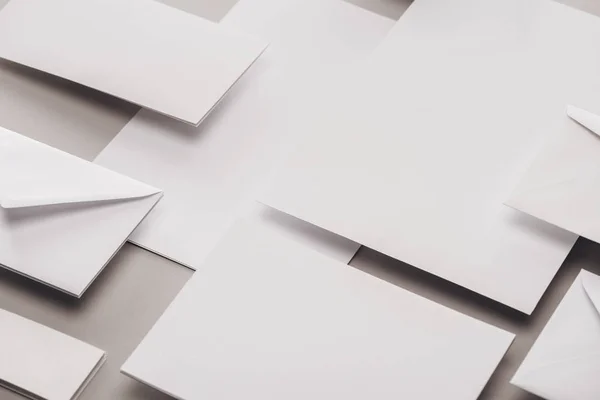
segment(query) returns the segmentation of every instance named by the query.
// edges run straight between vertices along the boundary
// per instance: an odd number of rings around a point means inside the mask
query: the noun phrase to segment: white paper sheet
[[[35,400],[75,400],[81,393],[105,361],[106,356],[103,351],[83,342],[35,322],[4,310],[0,309],[0,385]]]
[[[600,277],[583,270],[573,284],[538,338],[513,378],[510,382],[547,400],[596,400],[600,398],[600,383],[598,379],[600,371]]]
[[[557,127],[560,131],[556,137],[552,137],[540,152],[507,201],[506,204],[547,222],[597,242],[600,242],[600,171],[600,115],[569,105],[567,114],[565,114]],[[590,103],[600,112],[600,98],[594,95]]]
[[[152,0],[12,0],[0,12],[0,57],[21,64],[76,82],[194,125],[201,121],[264,50],[266,44],[224,28],[219,25]]]
[[[258,198],[266,204],[379,251],[521,311],[531,313],[576,240],[576,236],[503,205],[542,143],[563,124],[564,106],[570,98],[597,99],[600,82],[600,19],[548,0],[416,0],[366,65],[340,88],[333,85],[334,93],[312,108],[305,101],[306,113],[314,114],[304,125],[300,120],[297,129],[306,139],[280,168],[271,188]]]
[[[191,279],[123,366],[122,372],[179,399],[235,399],[242,398],[272,400],[328,399],[431,400],[475,400],[511,343],[514,335],[451,310],[315,252],[256,223],[238,222],[210,255],[205,265]]]
[[[131,233],[162,197],[160,190],[10,131],[0,128],[0,265],[13,271],[46,284],[74,296],[80,297],[123,244]]]
[[[191,268],[197,268],[238,214],[250,214],[286,234],[341,261],[348,262],[359,248],[358,244],[257,204],[253,201],[256,191],[270,173],[290,140],[288,126],[305,117],[302,109],[289,109],[288,102],[294,95],[296,84],[300,77],[330,69],[336,71],[366,57],[384,37],[394,22],[338,0],[241,0],[220,23],[241,29],[271,42],[270,47],[222,103],[200,127],[195,129],[146,111],[141,111],[119,134],[95,160],[99,164],[165,189],[165,199],[131,237],[130,241]]]

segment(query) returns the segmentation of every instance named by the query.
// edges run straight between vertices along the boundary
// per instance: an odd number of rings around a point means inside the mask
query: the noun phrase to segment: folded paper
[[[594,241],[600,242],[600,159],[600,116],[575,106],[568,106],[567,113],[560,123],[560,132],[549,140],[539,153],[527,172],[522,176],[521,181],[505,203],[510,206],[547,222]],[[594,100],[594,107],[600,111],[600,101]]]
[[[570,98],[598,105],[600,81],[600,19],[556,2],[544,0],[415,0],[380,46],[372,54],[365,66],[348,75],[316,87],[306,84],[308,96],[298,100],[310,118],[295,121],[294,131],[304,138],[279,169],[270,187],[257,197],[267,205],[376,250],[525,313],[532,313],[578,236],[503,205],[542,144],[564,125],[564,108]]]
[[[301,108],[291,110],[288,105],[296,90],[296,84],[300,77],[321,73],[330,68],[342,68],[367,57],[393,25],[393,21],[338,0],[241,0],[222,21],[222,25],[246,31],[272,43],[267,50],[224,101],[199,128],[193,128],[143,110],[128,124],[96,159],[96,163],[163,188],[168,195],[129,239],[134,243],[194,269],[198,267],[237,215],[249,213],[275,229],[344,262],[348,262],[360,245],[255,203],[254,198],[256,191],[267,179],[290,141],[288,125],[300,118],[308,117]]]
[[[514,335],[439,305],[318,253],[282,236],[263,225],[241,220],[235,224],[184,288],[122,367],[125,374],[181,400],[242,398],[272,400],[289,399],[410,400],[475,400],[511,343]]]
[[[130,234],[162,197],[162,191],[7,130],[0,128],[0,265],[6,268],[78,297],[83,293],[127,239]]]
[[[598,378],[600,371],[600,277],[583,270],[576,279],[526,357],[513,378],[510,382],[547,400],[597,400],[600,396],[600,382]]]
[[[228,30],[214,23],[152,0],[11,0],[0,12],[0,57],[92,88],[196,126],[206,116],[264,50],[265,46],[262,42]]]
[[[83,342],[30,320],[4,310],[0,309],[0,385],[34,400],[76,400],[89,382],[104,363],[106,356],[103,351]]]

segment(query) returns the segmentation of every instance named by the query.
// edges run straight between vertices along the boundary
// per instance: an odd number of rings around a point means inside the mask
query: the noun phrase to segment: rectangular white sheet
[[[80,297],[126,241],[128,237],[162,197],[162,191],[8,130],[0,128],[0,266],[75,296]]]
[[[531,313],[575,242],[576,236],[503,205],[541,144],[562,124],[565,106],[571,98],[597,98],[600,85],[600,19],[549,0],[416,0],[371,58],[369,64],[346,81],[346,87],[333,86],[333,94],[311,108],[316,96],[312,94],[304,104],[307,113],[316,114],[296,128],[306,139],[280,168],[271,188],[258,199],[279,210],[336,233],[526,313]]]
[[[191,124],[196,125],[204,118],[264,50],[266,44],[227,29],[214,23],[152,0],[11,0],[0,12],[0,57],[98,90]]]
[[[122,367],[122,372],[181,400],[242,398],[270,400],[342,399],[415,400],[475,400],[511,343],[514,335],[449,309],[313,251],[256,223],[238,222],[228,233],[211,254],[202,268],[191,279]]]
[[[222,25],[236,27],[269,41],[271,45],[223,102],[199,128],[193,128],[143,110],[128,124],[96,159],[96,163],[164,188],[166,194],[164,200],[132,235],[130,241],[191,268],[196,269],[239,213],[249,213],[269,225],[343,262],[348,262],[360,245],[255,203],[255,192],[270,173],[290,140],[290,125],[305,117],[303,110],[289,109],[288,102],[294,95],[296,82],[302,77],[325,72],[329,68],[338,70],[366,57],[372,51],[393,25],[393,21],[338,0],[241,0],[222,21]]]
[[[105,361],[106,356],[103,351],[83,342],[35,322],[4,310],[0,309],[0,385],[35,400],[75,400],[81,393]]]

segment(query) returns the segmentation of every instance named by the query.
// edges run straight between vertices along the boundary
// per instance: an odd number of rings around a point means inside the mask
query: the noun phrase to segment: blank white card
[[[338,399],[353,400],[375,399],[380,400],[476,400],[513,339],[514,335],[449,309],[313,251],[258,224],[238,222],[218,245],[205,264],[190,280],[124,365],[122,372],[181,400],[213,399],[312,400]]]
[[[11,0],[0,12],[0,57],[95,89],[196,126],[205,117],[266,47],[263,42],[226,29],[219,25],[152,0]]]
[[[0,309],[0,385],[33,399],[52,400],[73,400],[77,398],[105,361],[106,356],[103,351],[81,341],[13,313]]]

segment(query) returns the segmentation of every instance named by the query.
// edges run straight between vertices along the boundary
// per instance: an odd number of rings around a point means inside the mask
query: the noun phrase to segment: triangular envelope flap
[[[569,368],[572,363],[579,363],[582,359],[589,368],[593,367],[593,363],[585,361],[590,355],[597,355],[596,359],[600,360],[600,315],[588,296],[582,278],[588,273],[583,271],[573,284],[565,296],[541,333],[512,381],[520,386],[530,381],[530,376],[534,379],[539,374],[547,375],[556,369]]]
[[[138,198],[160,193],[160,190],[48,146],[7,130],[0,128],[0,206],[4,208],[15,208],[72,203],[117,200]]]
[[[585,128],[565,115],[560,125],[556,127],[558,134],[550,138],[540,150],[510,198],[526,196],[530,193],[543,188],[550,187],[581,178],[586,176],[597,175],[600,170],[600,137]]]
[[[567,108],[567,115],[571,118],[597,135],[600,135],[600,116],[597,115],[585,110],[569,105]]]
[[[545,399],[554,400],[596,400],[600,399],[600,359],[600,353],[595,353],[584,357],[542,367],[523,375],[517,376],[510,382],[520,387]]]

